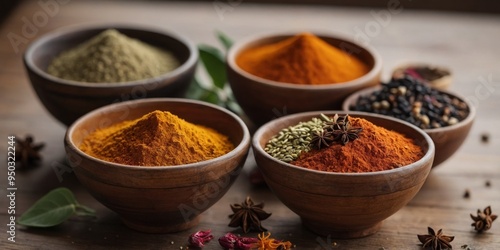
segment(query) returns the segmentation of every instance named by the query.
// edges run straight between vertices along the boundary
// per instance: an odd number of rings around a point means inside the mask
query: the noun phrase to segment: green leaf
[[[224,56],[221,51],[214,47],[207,45],[199,45],[198,47],[200,55],[200,58],[207,72],[210,76],[212,80],[214,85],[220,89],[223,89],[226,82],[226,76],[225,61]]]
[[[222,43],[226,50],[226,51],[230,49],[230,48],[233,44],[234,43],[231,38],[230,38],[222,32],[220,31],[216,31],[217,38],[218,38],[221,43]]]
[[[51,191],[41,198],[18,219],[18,223],[21,225],[36,227],[49,227],[57,225],[63,222],[73,215],[78,209],[83,210],[85,215],[90,215],[95,216],[95,211],[84,206],[78,204],[72,192],[66,188],[58,188]]]
[[[218,105],[221,105],[221,100],[220,100],[218,95],[217,92],[208,90],[207,91],[202,97],[201,100]]]
[[[189,87],[185,95],[186,98],[193,99],[200,99],[204,94],[208,90],[201,86],[201,85],[198,79],[196,78],[194,78]]]

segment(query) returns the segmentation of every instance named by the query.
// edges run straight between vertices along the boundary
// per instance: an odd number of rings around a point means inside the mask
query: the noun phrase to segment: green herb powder
[[[158,76],[173,70],[179,66],[179,62],[171,53],[126,36],[113,29],[109,29],[78,46],[62,53],[53,60],[48,68],[48,73],[52,75],[60,78],[82,82],[102,83],[134,81]]]

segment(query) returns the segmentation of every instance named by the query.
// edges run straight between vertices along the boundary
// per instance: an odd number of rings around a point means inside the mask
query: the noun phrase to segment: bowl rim
[[[196,168],[202,166],[211,164],[211,163],[233,157],[250,145],[250,134],[248,128],[241,119],[233,113],[223,108],[213,104],[196,100],[181,98],[147,98],[116,103],[104,106],[94,110],[77,119],[67,130],[64,137],[64,141],[66,142],[66,147],[69,147],[79,155],[89,160],[97,162],[100,164],[107,165],[112,167],[146,171],[176,170],[188,168]],[[168,103],[185,103],[194,104],[198,106],[203,106],[211,108],[230,116],[235,121],[239,124],[243,132],[243,137],[237,146],[227,153],[217,157],[208,160],[186,164],[178,165],[154,166],[129,165],[106,161],[89,155],[84,152],[77,147],[72,139],[72,136],[75,132],[77,125],[94,116],[114,110],[122,106],[140,105],[143,103],[159,103],[157,102]]]
[[[312,111],[293,114],[282,117],[268,122],[259,128],[255,133],[252,140],[253,149],[260,154],[276,163],[289,167],[297,171],[302,171],[305,173],[319,174],[331,176],[340,176],[359,177],[376,176],[400,173],[409,169],[413,169],[425,165],[423,163],[434,157],[435,151],[435,145],[429,135],[419,128],[412,124],[402,120],[388,116],[365,112],[355,111],[322,110],[324,111]],[[412,129],[423,137],[428,146],[427,152],[418,160],[410,164],[393,169],[379,171],[354,173],[348,172],[344,173],[324,171],[305,168],[281,161],[273,157],[266,152],[260,144],[259,141],[263,134],[272,126],[277,123],[283,123],[291,119],[299,117],[303,118],[311,116],[319,116],[321,113],[326,114],[331,114],[335,113],[340,114],[348,114],[354,117],[358,115],[369,116],[392,121],[411,128]],[[430,170],[432,163],[428,165]]]
[[[229,50],[227,54],[227,65],[239,74],[251,80],[265,85],[269,85],[273,87],[280,88],[303,90],[307,89],[308,90],[313,89],[317,90],[332,89],[340,89],[350,87],[361,86],[365,82],[377,76],[382,70],[382,59],[379,53],[371,46],[367,44],[362,44],[350,38],[346,35],[332,32],[311,30],[307,31],[301,30],[303,31],[279,32],[281,33],[269,32],[259,33],[242,39],[234,43]],[[313,85],[288,83],[271,80],[256,76],[243,70],[236,62],[236,58],[242,50],[246,49],[250,44],[260,42],[263,40],[292,37],[298,34],[307,32],[319,37],[326,37],[350,43],[368,52],[368,54],[374,59],[374,65],[367,73],[362,76],[349,81],[344,82],[332,83]]]
[[[473,121],[476,115],[476,109],[469,100],[470,99],[465,98],[461,95],[449,90],[443,90],[432,88],[436,90],[441,93],[449,96],[458,98],[466,104],[469,110],[466,118],[462,120],[455,124],[439,128],[421,129],[427,133],[442,133],[448,131],[453,130],[460,127],[465,126]],[[359,90],[347,96],[342,104],[342,108],[344,112],[355,112],[355,110],[351,110],[349,107],[359,96],[364,95],[370,94],[379,89],[382,88],[382,85],[379,85]],[[377,113],[365,112],[368,113],[375,114]],[[393,117],[388,115],[387,115],[387,117]]]
[[[198,51],[193,43],[185,37],[177,33],[159,28],[145,25],[131,24],[109,23],[111,24],[78,24],[70,25],[55,29],[44,34],[29,44],[23,56],[23,60],[30,69],[38,75],[56,84],[65,85],[88,88],[105,88],[128,87],[139,85],[145,85],[154,83],[158,83],[165,79],[178,77],[188,70],[197,63],[198,57]],[[37,66],[33,61],[33,54],[43,45],[53,41],[64,35],[71,35],[75,33],[94,30],[106,30],[109,29],[126,29],[150,33],[154,33],[174,39],[185,45],[189,52],[189,57],[185,62],[173,70],[154,77],[132,81],[122,82],[101,83],[93,82],[83,82],[72,80],[63,79],[52,75]]]

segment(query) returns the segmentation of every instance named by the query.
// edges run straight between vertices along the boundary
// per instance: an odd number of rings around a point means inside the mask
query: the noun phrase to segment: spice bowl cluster
[[[154,233],[161,233],[181,231],[195,226],[199,220],[199,214],[208,209],[226,193],[240,172],[250,147],[250,136],[247,128],[240,118],[222,108],[201,102],[181,99],[151,98],[114,104],[94,110],[80,118],[69,127],[65,139],[65,146],[69,161],[78,179],[97,200],[118,214],[127,226],[140,231]],[[183,162],[172,162],[183,156],[190,156]],[[218,155],[211,154],[220,150]],[[217,133],[222,130],[224,134]]]
[[[68,126],[79,117],[96,108],[116,102],[142,98],[157,97],[179,97],[183,96],[193,78],[198,59],[198,52],[194,44],[180,35],[144,27],[134,26],[114,25],[116,26],[73,26],[64,28],[45,35],[30,44],[24,55],[24,64],[33,87],[42,104],[56,119]]]
[[[266,182],[278,198],[288,207],[300,216],[305,227],[321,235],[331,235],[337,238],[356,238],[373,234],[380,228],[381,222],[407,204],[417,193],[424,183],[431,169],[434,153],[434,144],[428,135],[413,125],[396,119],[380,115],[360,112],[349,112],[353,125],[366,124],[358,128],[348,128],[353,134],[360,133],[347,139],[339,137],[339,144],[322,150],[312,149],[299,159],[294,159],[290,162],[269,153],[271,144],[275,149],[298,147],[296,143],[282,146],[276,140],[286,141],[280,135],[290,132],[288,139],[295,140],[293,136],[296,132],[315,125],[320,116],[320,112],[306,112],[280,118],[267,123],[257,130],[253,138],[252,144],[257,164],[263,175]],[[383,163],[376,162],[386,154],[386,158],[394,158],[394,154],[409,158],[405,162],[397,163],[385,170],[378,169]],[[385,145],[380,144],[379,149],[363,152],[376,145],[373,140],[379,140],[382,136],[382,140],[394,141],[395,137],[407,138],[399,142]],[[418,151],[413,159],[409,151],[406,156],[399,152],[412,145]],[[322,117],[332,117],[347,114],[324,111]],[[303,137],[316,145],[322,145],[321,137],[311,138]],[[329,151],[338,149],[341,153],[333,154]],[[361,119],[368,122],[358,123]],[[336,143],[331,140],[324,143]],[[354,154],[361,151],[365,154]],[[394,131],[388,134],[387,130]]]

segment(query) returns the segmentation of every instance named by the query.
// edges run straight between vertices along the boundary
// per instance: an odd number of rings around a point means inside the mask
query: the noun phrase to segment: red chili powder
[[[313,149],[308,152],[302,153],[297,160],[294,161],[290,164],[310,169],[332,172],[352,173],[382,171],[396,168],[410,164],[422,158],[423,154],[422,150],[419,146],[415,145],[413,141],[398,133],[375,125],[365,119],[350,117],[350,122],[352,127],[360,127],[364,129],[359,134],[359,138],[344,145],[338,144],[334,144],[321,150]]]

